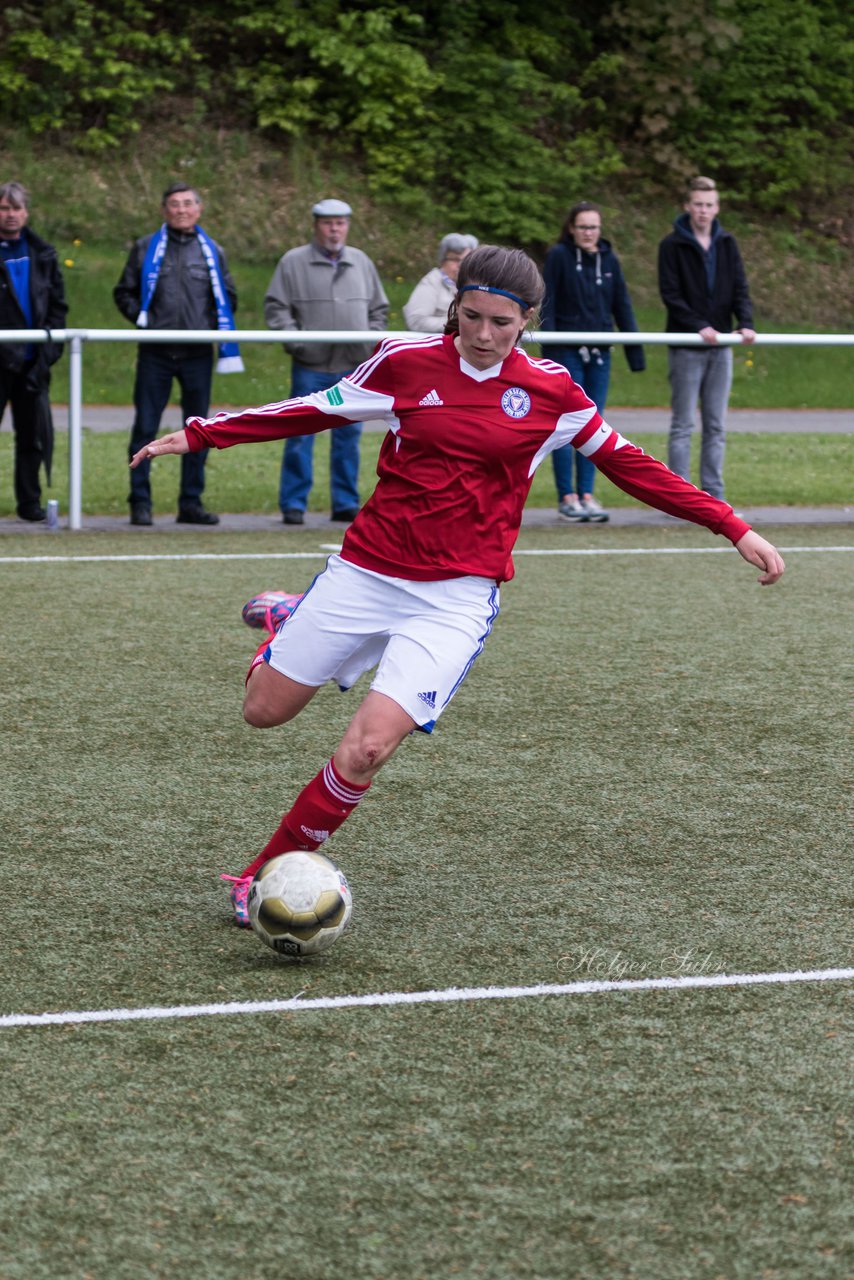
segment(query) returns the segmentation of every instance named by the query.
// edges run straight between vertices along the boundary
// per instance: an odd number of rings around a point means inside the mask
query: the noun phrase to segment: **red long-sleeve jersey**
[[[473,574],[504,581],[513,575],[512,552],[535,469],[554,449],[570,443],[593,460],[601,472],[628,494],[672,515],[700,524],[737,542],[751,527],[734,515],[731,507],[692,486],[611,429],[563,366],[515,348],[502,364],[480,371],[459,357],[452,335],[383,341],[365,363],[328,391],[208,419],[188,418],[187,436],[191,451],[310,434],[356,421],[384,420],[389,428],[378,457],[376,489],[345,534],[341,555],[356,565],[391,576],[427,581]]]

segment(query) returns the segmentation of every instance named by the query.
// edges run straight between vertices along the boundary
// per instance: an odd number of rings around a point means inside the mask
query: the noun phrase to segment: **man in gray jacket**
[[[233,316],[238,297],[222,248],[198,226],[203,207],[198,193],[185,183],[174,183],[164,192],[162,204],[163,223],[159,231],[135,241],[113,296],[120,313],[141,328],[180,330],[234,329]],[[129,449],[130,458],[156,437],[175,379],[180,383],[182,416],[209,416],[214,347],[204,344],[140,343],[134,390],[135,416]],[[177,522],[205,525],[217,524],[220,517],[206,510],[201,501],[205,480],[206,450],[182,459]],[[131,472],[130,520],[133,525],[149,526],[153,523],[148,463]],[[235,345],[226,343],[219,347],[218,372],[238,372],[243,368]]]
[[[338,199],[326,199],[313,206],[314,228],[312,242],[286,252],[277,264],[265,298],[265,318],[269,328],[283,330],[385,330],[389,304],[373,261],[363,252],[346,244],[352,211],[349,205]],[[373,343],[342,342],[329,344],[297,343],[285,346],[292,358],[291,397],[298,397],[329,389],[371,354]],[[360,501],[358,482],[361,422],[331,431],[331,513],[333,521],[350,522],[358,512]],[[313,435],[289,439],[285,445],[280,478],[279,502],[285,524],[302,524],[313,479]]]

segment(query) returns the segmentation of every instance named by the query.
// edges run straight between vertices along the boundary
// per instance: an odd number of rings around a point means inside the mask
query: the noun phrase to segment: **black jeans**
[[[134,390],[135,418],[130,439],[129,458],[156,438],[163,413],[169,401],[173,382],[177,378],[181,392],[181,408],[184,419],[190,416],[208,417],[213,367],[213,350],[207,347],[200,347],[197,354],[176,356],[165,349],[152,344],[139,347]],[[182,455],[179,508],[199,501],[205,485],[204,468],[208,450]],[[130,475],[129,503],[151,503],[150,474],[150,460],[144,460]]]
[[[0,418],[2,418],[7,403],[11,405],[15,447],[14,452],[14,489],[18,514],[31,513],[41,506],[40,466],[42,461],[42,448],[38,431],[39,415],[48,407],[41,401],[48,401],[49,386],[36,390],[27,386],[27,369],[17,373],[0,370]]]

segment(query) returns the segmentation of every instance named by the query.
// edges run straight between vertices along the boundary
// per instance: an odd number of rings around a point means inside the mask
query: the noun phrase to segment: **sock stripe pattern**
[[[359,803],[370,784],[360,786],[348,783],[337,774],[331,758],[324,767],[322,773],[323,781],[331,796],[347,807],[354,806]]]
[[[263,864],[272,857],[297,850],[314,850],[324,843],[343,823],[362,799],[370,784],[360,785],[349,782],[338,774],[331,759],[300,792],[289,812],[284,815],[279,826],[262,851],[243,871],[242,876],[254,876]]]

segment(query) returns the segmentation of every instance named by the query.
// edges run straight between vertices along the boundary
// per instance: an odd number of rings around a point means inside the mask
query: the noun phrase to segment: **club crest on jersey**
[[[502,395],[501,406],[505,414],[515,419],[520,419],[526,416],[531,408],[531,401],[527,392],[519,387],[511,387]]]

